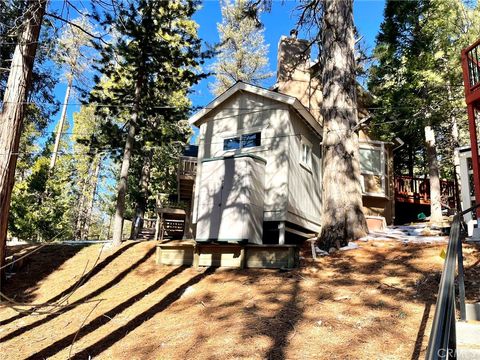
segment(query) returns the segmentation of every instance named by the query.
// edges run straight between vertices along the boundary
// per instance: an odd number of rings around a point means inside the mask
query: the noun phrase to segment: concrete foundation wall
[[[162,265],[208,267],[255,268],[294,268],[298,263],[298,248],[293,245],[246,245],[246,246],[227,244],[195,244],[191,243],[175,244],[167,243],[157,245],[157,264]]]

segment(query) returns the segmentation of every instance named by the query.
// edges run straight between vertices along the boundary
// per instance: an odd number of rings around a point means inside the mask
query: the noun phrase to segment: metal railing
[[[464,50],[465,54],[465,61],[467,62],[468,74],[470,91],[472,91],[480,86],[480,39],[478,41],[466,49]]]
[[[458,276],[460,319],[464,321],[466,316],[465,301],[465,293],[462,246],[463,232],[464,227],[463,216],[479,207],[480,203],[456,215],[453,220],[451,228],[444,266],[441,277],[433,322],[426,354],[426,360],[441,359],[456,359],[456,329],[455,276],[458,264]]]

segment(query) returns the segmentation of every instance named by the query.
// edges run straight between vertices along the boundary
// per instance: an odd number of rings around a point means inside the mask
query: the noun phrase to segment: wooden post
[[[295,264],[295,248],[294,246],[290,246],[288,250],[288,259],[287,268],[293,268]]]
[[[161,222],[160,216],[157,211],[157,217],[155,227],[155,231],[154,240],[157,241],[159,237],[160,225],[160,220]]]
[[[239,245],[241,246],[240,253],[240,268],[243,269],[246,267],[246,246],[244,245]]]
[[[196,269],[200,268],[199,267],[200,247],[200,245],[199,244],[195,244],[194,247],[193,263],[193,267]]]
[[[162,249],[159,243],[158,245],[157,243],[156,248],[156,261],[157,265],[161,265],[162,251]]]
[[[478,147],[477,130],[477,126],[475,116],[475,109],[473,104],[469,104],[467,107],[468,111],[469,125],[470,138],[471,146],[472,159],[473,175],[475,196],[475,200],[476,204],[480,204],[480,169]],[[476,213],[478,219],[480,219],[480,208],[477,208]]]
[[[279,232],[279,243],[280,245],[284,245],[285,243],[285,221],[281,221],[278,226]]]

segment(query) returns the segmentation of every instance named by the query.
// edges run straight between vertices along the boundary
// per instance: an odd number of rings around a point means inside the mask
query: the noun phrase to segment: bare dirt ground
[[[157,266],[154,260],[155,242],[128,242],[114,251],[105,249],[96,263],[101,245],[81,246],[51,245],[40,249],[8,283],[4,291],[18,302],[39,303],[53,301],[62,302],[59,308],[49,307],[46,314],[19,313],[10,306],[0,305],[0,352],[2,358],[16,359],[159,359],[422,359],[426,347],[443,260],[439,255],[443,245],[406,245],[396,242],[373,242],[359,243],[360,249],[342,252],[314,261],[304,261],[301,268],[286,272],[271,270],[196,269]],[[465,254],[470,300],[480,301],[478,289],[480,249],[466,247]]]

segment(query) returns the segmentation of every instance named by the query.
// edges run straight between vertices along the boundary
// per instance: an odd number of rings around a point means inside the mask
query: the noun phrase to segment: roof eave
[[[297,98],[287,95],[279,93],[266,89],[241,82],[238,82],[231,87],[211,102],[204,108],[189,118],[189,123],[198,127],[201,120],[203,118],[211,111],[222,103],[237,91],[245,90],[292,106],[303,119],[321,136],[322,134],[322,127],[308,110]]]

